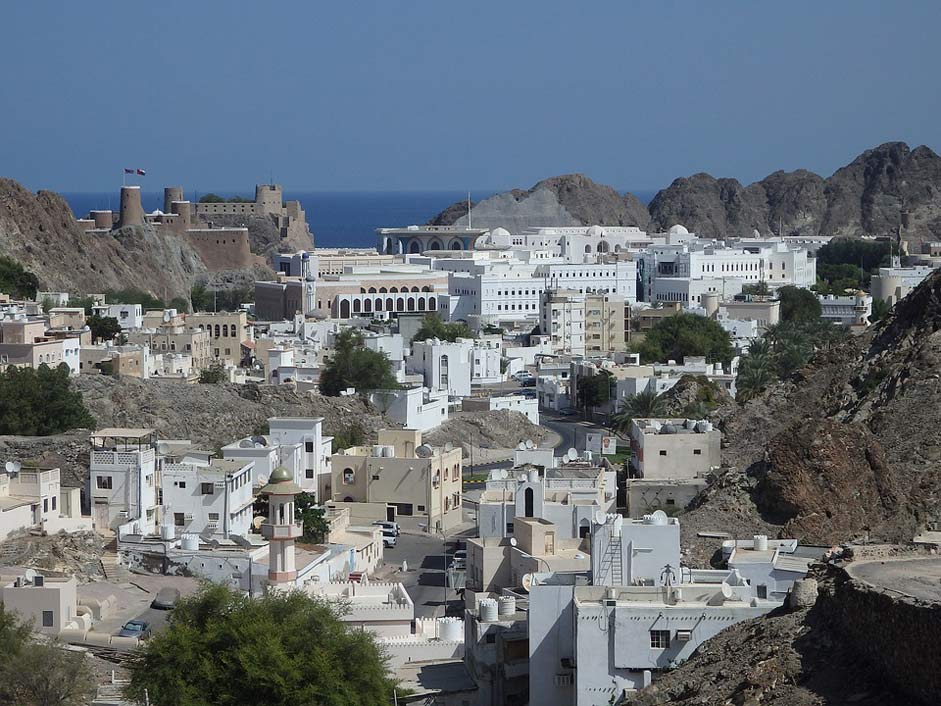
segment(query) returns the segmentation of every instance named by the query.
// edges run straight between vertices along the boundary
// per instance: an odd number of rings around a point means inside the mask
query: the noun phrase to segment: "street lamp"
[[[519,552],[521,556],[532,559],[538,562],[541,561],[546,567],[547,573],[553,573],[553,571],[547,560],[544,559],[525,552],[520,549],[519,548]],[[510,539],[510,546],[516,548],[518,544],[517,539],[514,537]]]

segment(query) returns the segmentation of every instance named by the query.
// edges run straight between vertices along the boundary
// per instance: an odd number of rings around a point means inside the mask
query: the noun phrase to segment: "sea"
[[[382,227],[400,227],[425,223],[453,203],[467,198],[467,192],[451,191],[386,191],[376,192],[285,191],[284,200],[298,200],[302,204],[317,247],[375,247],[377,240],[375,229]],[[119,193],[115,191],[97,193],[63,192],[62,196],[66,199],[76,217],[82,217],[92,210],[105,209],[117,210],[119,206]],[[141,191],[142,203],[146,212],[163,208],[163,192]],[[493,195],[496,191],[471,191],[471,198],[474,202]],[[213,192],[225,198],[240,196],[253,198],[255,193]],[[653,196],[653,192],[633,192],[646,203]],[[187,192],[186,197],[194,201],[198,199],[197,195]]]

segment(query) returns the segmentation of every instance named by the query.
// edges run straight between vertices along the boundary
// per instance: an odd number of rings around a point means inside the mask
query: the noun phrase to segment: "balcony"
[[[277,540],[296,539],[303,535],[303,522],[297,522],[289,525],[271,525],[266,523],[261,525],[261,533],[264,538],[270,540]]]

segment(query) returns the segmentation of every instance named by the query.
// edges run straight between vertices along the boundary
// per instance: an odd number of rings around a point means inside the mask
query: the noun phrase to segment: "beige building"
[[[235,366],[239,366],[243,358],[243,345],[252,341],[253,337],[253,328],[248,324],[247,313],[243,311],[237,312],[201,312],[187,315],[186,320],[190,327],[199,330],[205,330],[209,335],[213,359]]]
[[[340,275],[348,268],[355,267],[392,265],[396,256],[389,254],[381,254],[371,249],[333,249],[319,248],[312,252],[317,262],[317,274],[319,278],[329,275]]]
[[[115,346],[95,346],[82,346],[80,353],[80,370],[82,374],[104,374],[119,377],[131,377],[145,380],[148,376],[148,356],[140,345]]]
[[[57,635],[64,629],[68,628],[77,617],[77,580],[73,577],[47,577],[27,569],[25,573],[5,574],[0,571],[0,599],[5,610],[17,613],[24,620],[31,621],[34,631],[53,636]]]
[[[462,452],[460,448],[449,450],[434,448],[422,443],[422,435],[419,430],[380,430],[377,446],[350,447],[332,456],[332,500],[345,503],[372,503],[387,504],[396,508],[397,517],[423,517],[429,532],[446,531],[460,522],[462,515]]]
[[[448,272],[431,271],[412,265],[395,265],[379,267],[347,267],[343,274],[326,276],[317,281],[315,311],[324,317],[346,319],[353,317],[369,317],[375,314],[396,314],[406,312],[433,312],[438,310],[438,297],[448,294]]]
[[[279,321],[293,319],[296,314],[308,315],[314,307],[314,298],[317,287],[314,282],[310,282],[300,277],[283,275],[278,275],[275,281],[256,281],[255,286],[255,314],[258,320],[265,321]]]
[[[585,298],[585,347],[586,353],[625,351],[627,347],[627,335],[630,330],[630,303],[622,296],[607,294],[587,294]]]
[[[727,318],[735,320],[755,320],[758,324],[759,332],[764,332],[770,326],[780,323],[780,300],[767,296],[744,295],[722,303],[718,306],[724,309]]]
[[[701,421],[678,419],[644,419],[632,420],[630,435],[632,456],[630,461],[632,470],[638,477],[646,479],[685,479],[703,477],[720,464],[720,452],[721,432],[713,427],[708,421]]]
[[[211,339],[208,332],[172,319],[153,328],[147,328],[137,331],[130,331],[126,333],[128,343],[148,346],[152,353],[180,352],[190,354],[192,358],[192,366],[196,369],[203,369],[209,367],[213,360]]]

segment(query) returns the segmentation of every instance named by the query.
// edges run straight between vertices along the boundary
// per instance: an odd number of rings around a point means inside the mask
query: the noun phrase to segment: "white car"
[[[397,537],[400,533],[399,525],[395,522],[385,521],[375,521],[371,524],[381,527],[384,533],[389,532],[393,534]]]
[[[384,547],[389,548],[394,548],[397,542],[397,538],[394,534],[383,531],[382,537],[383,541]]]

